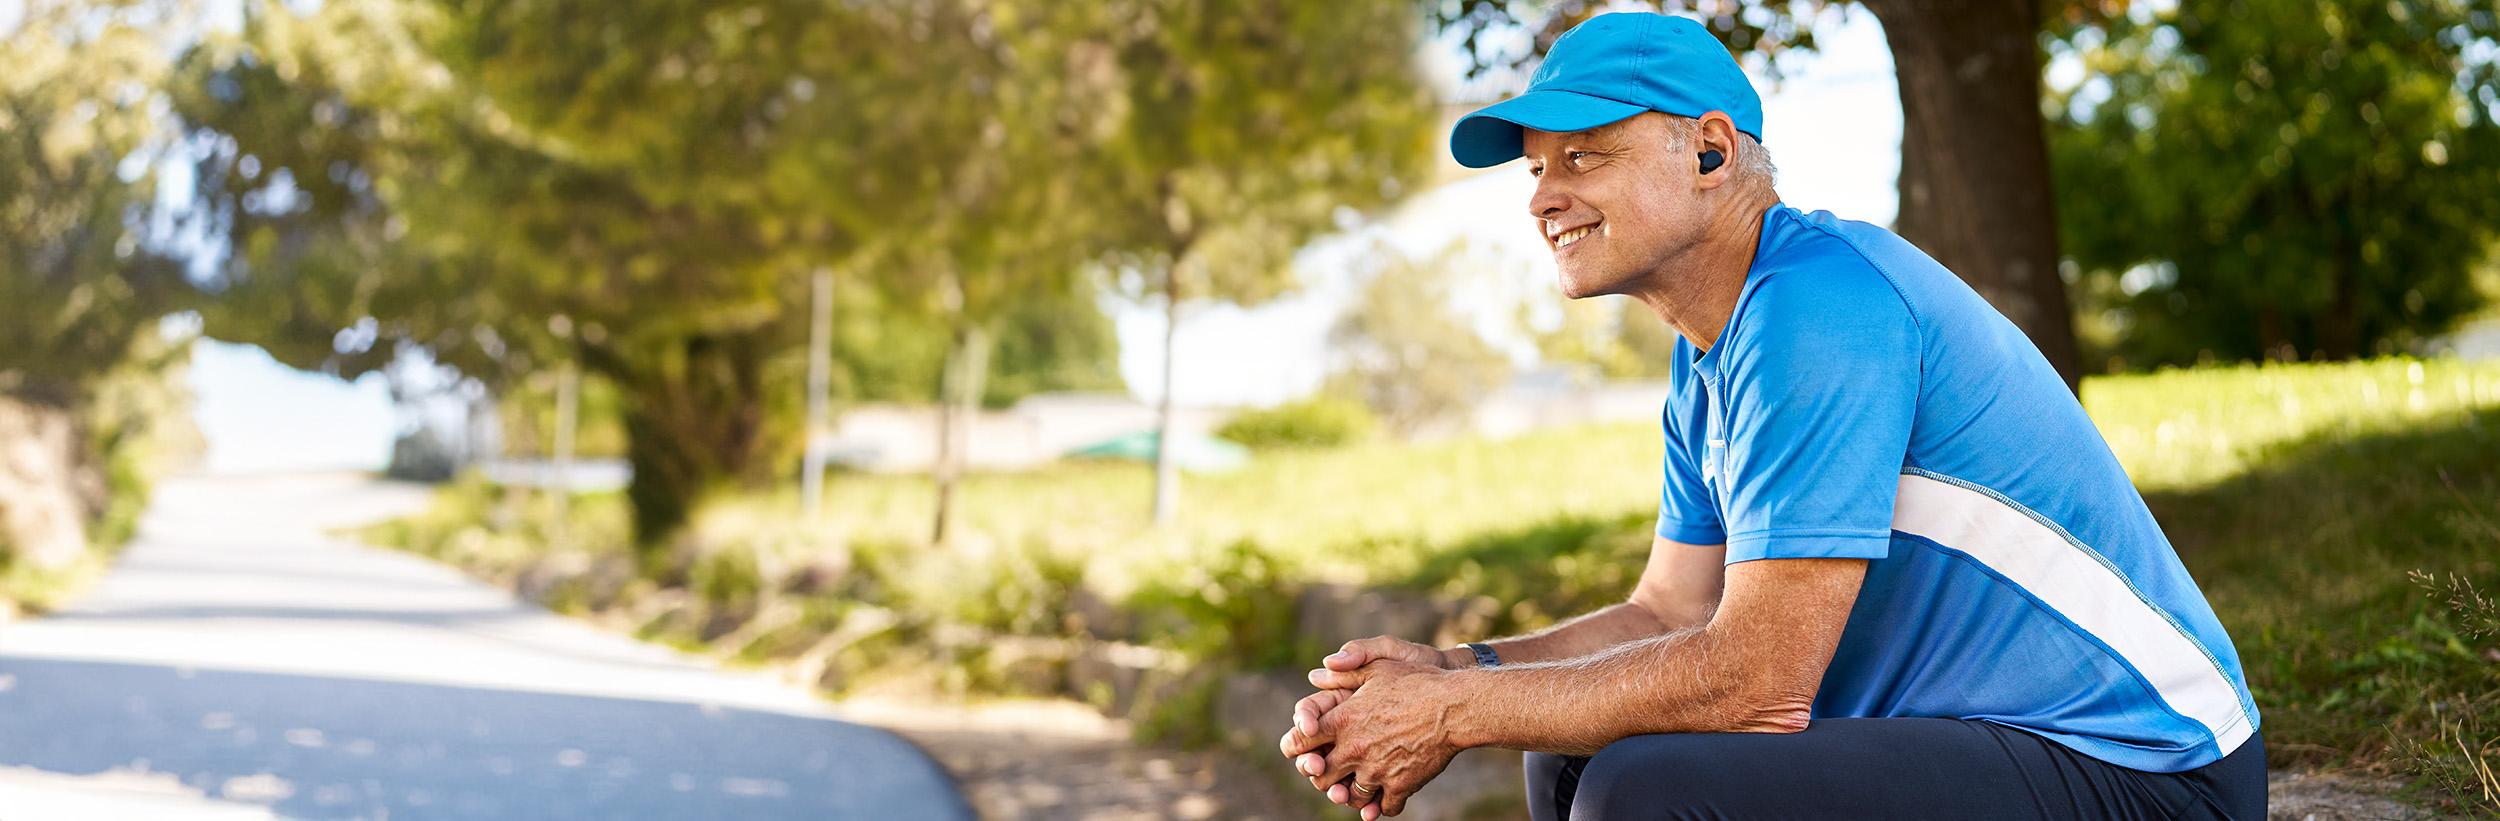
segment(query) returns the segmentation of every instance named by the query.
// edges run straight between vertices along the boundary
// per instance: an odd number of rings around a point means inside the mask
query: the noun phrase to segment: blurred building
[[[1049,393],[1030,396],[1009,409],[979,413],[971,422],[968,463],[975,470],[1017,470],[1037,467],[1076,450],[1156,427],[1154,406],[1119,393]],[[1665,382],[1588,382],[1554,370],[1520,374],[1506,387],[1478,403],[1466,420],[1423,432],[1425,439],[1467,435],[1506,437],[1546,428],[1601,422],[1656,420],[1669,393]],[[933,406],[873,404],[846,409],[832,434],[822,442],[830,462],[872,472],[893,473],[927,471],[936,461],[938,414]],[[1176,427],[1183,436],[1211,434],[1240,408],[1227,406],[1179,407]]]
[[[1155,407],[1122,393],[1039,393],[1024,399],[1008,410],[977,413],[970,421],[967,465],[976,470],[1010,470],[1031,468],[1056,459],[1068,452],[1156,426]],[[821,443],[831,463],[874,472],[911,472],[928,470],[936,462],[939,415],[935,406],[878,403],[845,408],[833,433]],[[1183,434],[1206,434],[1218,427],[1235,409],[1227,407],[1184,407],[1177,410],[1176,426]]]
[[[1501,391],[1474,408],[1469,431],[1478,436],[1504,438],[1542,429],[1596,423],[1660,419],[1671,390],[1666,381],[1592,381],[1574,378],[1568,371],[1545,370],[1520,373]]]

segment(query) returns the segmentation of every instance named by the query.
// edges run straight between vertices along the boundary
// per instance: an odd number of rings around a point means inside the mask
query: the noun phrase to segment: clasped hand
[[[1442,772],[1459,749],[1447,741],[1447,671],[1452,665],[1442,650],[1383,636],[1349,642],[1309,674],[1310,682],[1321,690],[1297,703],[1291,728],[1280,741],[1280,750],[1316,788],[1325,791],[1332,802],[1356,808],[1364,821],[1398,815],[1414,792]]]

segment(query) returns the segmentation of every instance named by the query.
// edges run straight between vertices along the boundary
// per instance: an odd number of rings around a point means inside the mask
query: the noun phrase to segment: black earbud
[[[1722,153],[1717,150],[1706,150],[1699,155],[1699,168],[1701,174],[1709,174],[1723,166],[1725,161]]]

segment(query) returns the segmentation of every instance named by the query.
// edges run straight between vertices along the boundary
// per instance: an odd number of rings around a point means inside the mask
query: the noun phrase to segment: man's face
[[[1651,112],[1591,130],[1561,133],[1524,129],[1525,156],[1538,183],[1529,205],[1556,260],[1563,292],[1570,299],[1627,291],[1664,268],[1670,260],[1697,241],[1704,214],[1695,181],[1695,158],[1679,149],[1666,116]]]

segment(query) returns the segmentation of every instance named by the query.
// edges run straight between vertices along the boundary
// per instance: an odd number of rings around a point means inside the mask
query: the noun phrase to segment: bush
[[[1366,406],[1351,400],[1326,396],[1316,396],[1266,409],[1246,410],[1236,414],[1217,432],[1217,436],[1257,449],[1296,448],[1327,448],[1353,443],[1369,437],[1378,427],[1377,419]]]

